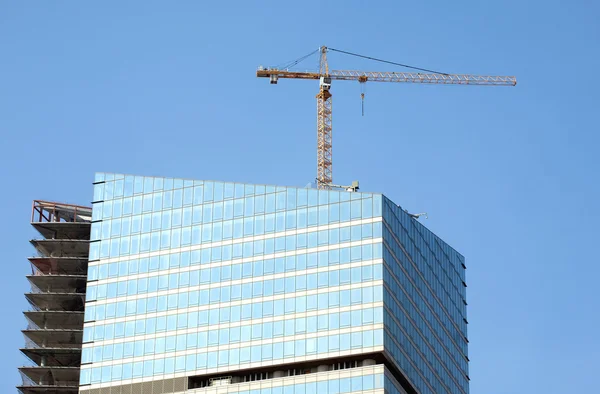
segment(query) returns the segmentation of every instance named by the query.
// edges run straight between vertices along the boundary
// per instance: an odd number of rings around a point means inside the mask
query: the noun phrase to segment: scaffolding
[[[31,308],[24,312],[28,324],[26,329],[22,331],[25,338],[25,346],[20,350],[30,361],[30,365],[19,368],[23,383],[16,388],[23,394],[78,394],[83,331],[84,309],[92,209],[87,207],[38,200],[34,200],[32,209],[31,224],[43,238],[30,240],[38,255],[30,258],[31,275],[26,276],[32,288],[25,296]]]

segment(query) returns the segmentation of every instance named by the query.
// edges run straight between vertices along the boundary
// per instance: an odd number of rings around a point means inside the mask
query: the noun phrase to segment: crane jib
[[[414,83],[437,84],[458,84],[481,85],[510,86],[515,86],[517,82],[515,76],[487,76],[463,74],[446,74],[424,73],[400,72],[378,72],[347,70],[332,70],[328,76],[333,80],[352,80],[362,82],[397,82]],[[308,79],[319,80],[322,74],[314,72],[304,72],[281,70],[257,70],[257,77],[295,79]]]

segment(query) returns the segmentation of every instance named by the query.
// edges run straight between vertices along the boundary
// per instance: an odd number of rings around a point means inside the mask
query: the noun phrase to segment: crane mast
[[[465,74],[451,74],[431,72],[424,73],[416,72],[381,72],[350,70],[329,70],[327,59],[327,51],[333,49],[322,46],[319,50],[319,72],[312,72],[292,71],[287,68],[269,68],[259,67],[256,73],[257,77],[269,78],[271,84],[277,84],[279,78],[288,79],[300,79],[319,80],[319,91],[316,96],[317,100],[317,183],[318,189],[329,189],[333,187],[332,168],[332,95],[330,91],[332,80],[352,80],[364,83],[368,81],[377,82],[398,82],[428,84],[463,85],[516,86],[516,80],[515,76],[485,76]],[[343,53],[347,52],[336,50]],[[373,60],[382,60],[369,58]]]
[[[326,51],[326,47],[321,47],[320,62],[320,85],[319,92],[316,97],[317,99],[317,183],[319,188],[328,188],[332,181],[332,103],[330,90],[331,82],[327,61]]]

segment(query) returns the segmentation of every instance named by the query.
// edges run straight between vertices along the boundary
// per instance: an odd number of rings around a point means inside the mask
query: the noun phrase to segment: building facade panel
[[[383,225],[384,293],[385,348],[412,383],[423,393],[447,392],[452,393],[468,393],[468,372],[464,258],[398,206],[384,196],[383,203]]]
[[[82,357],[81,383],[86,389],[206,374],[383,351],[383,281],[381,195],[214,182],[98,174],[94,187],[93,217]]]

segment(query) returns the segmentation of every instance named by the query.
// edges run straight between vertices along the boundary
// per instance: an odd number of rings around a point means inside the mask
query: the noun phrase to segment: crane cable
[[[341,50],[328,47],[327,50],[349,55],[379,62],[394,65],[416,70],[438,74],[445,75],[450,75],[447,73],[441,72],[408,65],[404,64],[381,59],[359,54]],[[277,66],[277,68],[282,69],[288,69],[293,67],[297,65],[304,60],[320,51],[320,48],[319,48],[293,61]]]
[[[412,69],[422,71],[438,74],[445,75],[449,75],[449,74],[441,72],[431,70],[398,63],[385,60],[372,57],[358,54],[341,50],[335,49],[329,47],[327,48],[329,51],[333,51],[345,54],[362,58],[366,59],[380,62],[394,65]]]
[[[399,63],[385,60],[363,55],[336,49],[328,47],[328,50],[357,57],[375,61],[383,63],[390,64],[407,68],[426,72],[444,75],[449,75],[445,73],[417,67]],[[363,117],[364,115],[364,100],[365,96],[364,85],[364,81],[361,85],[361,111]]]
[[[313,51],[308,54],[288,63],[283,63],[283,65],[281,66],[277,66],[278,69],[287,69],[291,68],[295,66],[307,58],[319,52],[320,48],[318,49]]]

